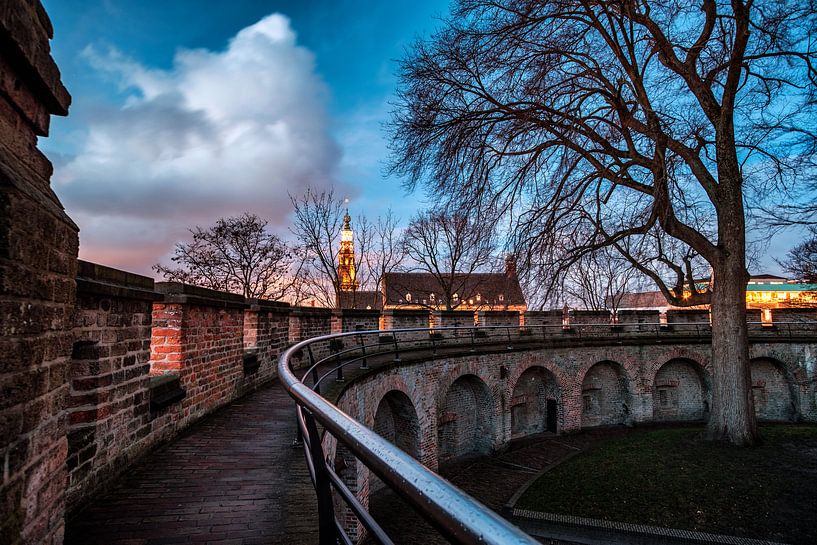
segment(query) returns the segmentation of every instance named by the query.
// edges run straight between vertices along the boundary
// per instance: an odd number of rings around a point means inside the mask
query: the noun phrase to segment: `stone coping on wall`
[[[288,303],[284,302],[253,298],[254,299],[247,299],[245,304],[249,305],[249,310],[257,311],[289,313],[292,306]]]
[[[604,544],[613,545],[749,545],[785,545],[777,542],[685,530],[603,520],[527,510],[515,508],[506,514],[507,518],[526,532],[534,536],[543,537],[590,545]]]
[[[344,317],[379,317],[381,313],[378,309],[334,309],[333,312],[343,316]]]
[[[292,315],[307,315],[318,316],[331,317],[333,309],[325,307],[309,307],[296,306],[291,307]]]
[[[78,294],[83,294],[150,301],[156,301],[162,299],[162,295],[154,291],[154,280],[148,277],[85,261],[78,261],[77,284]]]
[[[513,311],[507,310],[503,311],[495,310],[481,310],[476,313],[480,316],[499,317],[518,317],[521,313],[518,311]]]
[[[155,290],[163,295],[164,302],[169,303],[201,305],[202,306],[230,308],[248,308],[249,304],[242,295],[234,294],[176,282],[159,282],[155,284]]]
[[[385,309],[380,312],[385,315],[389,315],[401,317],[410,316],[428,316],[431,311],[428,309],[403,309],[395,308],[393,309]]]

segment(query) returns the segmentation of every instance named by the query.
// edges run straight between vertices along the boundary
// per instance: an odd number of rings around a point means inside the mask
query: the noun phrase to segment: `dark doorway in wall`
[[[557,432],[558,414],[558,405],[556,399],[547,399],[546,410],[546,431],[555,433]]]

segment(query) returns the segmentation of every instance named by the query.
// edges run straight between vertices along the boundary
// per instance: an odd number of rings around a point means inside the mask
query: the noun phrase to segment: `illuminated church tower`
[[[341,291],[356,291],[359,286],[356,278],[353,234],[350,224],[350,217],[347,210],[344,219],[343,227],[341,233],[341,237],[338,266],[339,287]]]

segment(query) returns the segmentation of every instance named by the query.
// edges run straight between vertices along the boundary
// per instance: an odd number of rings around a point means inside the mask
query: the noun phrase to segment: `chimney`
[[[505,258],[505,274],[508,276],[516,276],[517,272],[516,256],[513,254],[507,254]]]

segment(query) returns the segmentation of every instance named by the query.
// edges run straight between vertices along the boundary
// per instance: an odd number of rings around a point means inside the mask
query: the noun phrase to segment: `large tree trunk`
[[[707,434],[710,439],[728,441],[737,445],[751,445],[757,443],[759,439],[751,389],[746,304],[746,285],[748,280],[745,255],[745,214],[743,204],[740,171],[733,145],[718,149],[720,188],[718,212],[718,255],[712,264],[713,280],[711,306],[712,332],[712,410],[709,419]]]
[[[715,283],[712,298],[712,410],[709,418],[708,435],[711,439],[724,440],[740,445],[750,445],[756,443],[758,436],[751,387],[745,300],[746,271],[742,264],[737,265],[727,258],[722,266],[714,269]]]

